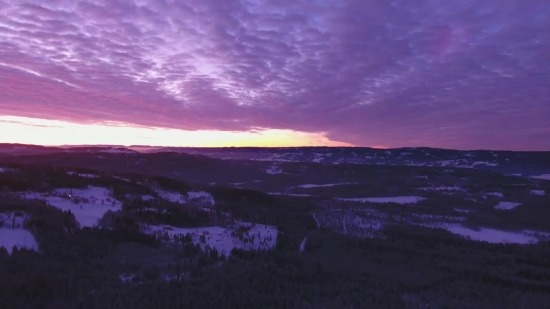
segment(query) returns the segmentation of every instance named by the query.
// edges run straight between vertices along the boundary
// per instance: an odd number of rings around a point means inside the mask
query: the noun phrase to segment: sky
[[[137,144],[181,146],[341,146],[400,147],[421,146],[466,149],[550,150],[550,0],[423,0],[413,1],[369,0],[85,0],[0,0],[0,141],[51,145],[72,144]]]

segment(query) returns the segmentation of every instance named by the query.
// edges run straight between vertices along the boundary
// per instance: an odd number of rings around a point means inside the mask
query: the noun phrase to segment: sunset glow
[[[323,133],[310,133],[287,130],[261,129],[243,132],[204,130],[190,131],[174,129],[147,127],[142,127],[130,124],[120,123],[88,124],[81,124],[63,121],[11,116],[0,116],[0,143],[18,143],[48,145],[137,145],[170,146],[216,147],[239,146],[259,146],[266,147],[289,146],[351,146],[350,144],[332,141],[326,138]]]

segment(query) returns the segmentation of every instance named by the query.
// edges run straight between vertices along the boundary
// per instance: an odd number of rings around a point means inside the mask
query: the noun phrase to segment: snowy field
[[[502,198],[504,197],[503,193],[499,192],[488,192],[483,195],[484,198]]]
[[[420,201],[426,199],[421,197],[415,196],[397,196],[395,197],[376,197],[354,198],[337,198],[337,200],[363,203],[367,202],[376,203],[386,203],[409,204],[414,204]]]
[[[524,244],[532,244],[537,242],[538,240],[534,235],[524,232],[512,232],[499,230],[495,229],[485,228],[481,228],[477,230],[470,229],[460,225],[448,225],[445,229],[454,234],[460,235],[464,237],[472,240],[493,243],[501,243]]]
[[[463,188],[458,186],[433,186],[431,187],[426,187],[418,188],[418,190],[433,192],[438,192],[444,194],[451,195],[459,193],[463,193],[467,191]]]
[[[467,218],[460,216],[451,216],[418,214],[414,214],[406,218],[396,215],[387,214],[378,210],[360,208],[362,209],[339,211],[328,211],[314,214],[314,218],[318,226],[327,227],[342,232],[343,234],[354,235],[363,238],[375,238],[383,236],[380,232],[384,229],[386,222],[406,224],[431,228],[441,228],[472,241],[480,241],[492,243],[511,244],[533,244],[543,240],[550,240],[550,233],[542,231],[532,231],[528,230],[510,231],[484,227],[474,228],[466,227],[463,223]]]
[[[98,220],[102,218],[105,213],[110,210],[114,212],[121,210],[122,206],[121,202],[113,198],[110,190],[102,187],[91,187],[84,189],[56,189],[50,193],[27,192],[22,194],[24,198],[31,199],[38,199],[43,200],[50,205],[64,211],[71,211],[81,227],[92,227],[98,225]]]
[[[304,197],[310,197],[313,195],[307,194],[297,194],[293,193],[279,192],[268,192],[266,193],[270,195],[281,196],[287,196]]]
[[[550,180],[550,174],[544,174],[536,176],[534,176],[529,177],[535,179]]]
[[[29,214],[22,212],[16,212],[13,211],[9,212],[0,213],[0,247],[5,247],[9,254],[11,254],[14,248],[24,248],[36,251],[38,250],[38,245],[33,235],[27,230],[23,229],[24,225],[30,218]]]
[[[502,201],[493,207],[496,209],[499,210],[510,210],[515,208],[521,205],[521,203]]]
[[[342,183],[324,184],[307,184],[299,185],[294,187],[290,187],[289,189],[298,188],[309,189],[313,188],[332,187],[336,186],[353,185],[358,183],[352,183],[348,182],[346,183]]]
[[[92,179],[99,178],[99,176],[94,174],[82,173],[80,173],[72,171],[68,171],[67,174],[67,175],[76,176],[84,178]]]
[[[33,235],[28,231],[24,229],[20,228],[13,229],[9,228],[5,228],[1,227],[0,230],[0,247],[5,247],[9,255],[12,253],[14,248],[24,248],[36,251],[38,251],[38,245]]]
[[[436,228],[442,228],[454,234],[459,235],[469,240],[486,242],[498,244],[534,244],[541,240],[541,239],[548,240],[549,234],[550,233],[525,230],[515,232],[481,227],[477,229],[472,229],[459,224],[449,224],[440,223],[440,224],[422,225],[424,226]]]
[[[469,168],[475,168],[481,166],[486,166],[497,167],[498,163],[495,162],[477,161],[472,162],[467,160],[459,159],[455,159],[457,160],[446,160],[440,161],[430,162],[426,164],[412,164],[415,165],[421,165],[438,166],[445,167],[450,166],[448,167]]]
[[[203,191],[190,191],[188,192],[187,193],[187,198],[188,202],[200,202],[208,204],[214,207],[215,201],[213,197],[210,193]]]
[[[546,195],[544,194],[546,194],[544,190],[531,190],[530,193],[535,195],[544,196]]]
[[[214,198],[210,193],[203,191],[190,191],[185,194],[182,194],[178,192],[174,192],[168,191],[161,189],[154,189],[155,191],[161,198],[174,203],[186,204],[187,203],[200,203],[212,206],[214,206],[215,202]]]
[[[453,209],[455,212],[462,213],[469,213],[473,210],[461,208],[455,208]]]
[[[371,209],[356,209],[358,210],[338,211],[326,211],[313,214],[313,218],[316,222],[317,228],[320,228],[321,226],[339,231],[344,234],[348,235],[352,235],[363,238],[375,238],[380,237],[380,233],[384,227],[384,222],[388,219],[385,213]]]
[[[228,257],[234,248],[254,251],[259,250],[268,250],[273,248],[276,244],[277,236],[278,232],[276,227],[267,225],[241,222],[236,222],[233,226],[225,227],[215,226],[209,227],[187,228],[183,228],[166,225],[144,225],[141,230],[147,234],[154,235],[162,240],[170,241],[174,241],[177,236],[181,236],[190,235],[193,243],[197,244],[204,250],[208,248],[214,248],[221,254]]]
[[[187,201],[187,197],[184,195],[178,192],[173,192],[160,189],[154,189],[154,191],[158,194],[160,198],[164,199],[170,202],[177,203],[184,203]]]

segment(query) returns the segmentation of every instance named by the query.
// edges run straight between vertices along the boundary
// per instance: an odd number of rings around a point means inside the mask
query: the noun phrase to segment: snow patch
[[[470,162],[462,160],[443,160],[441,161],[437,161],[430,164],[431,165],[432,165],[444,167],[450,166],[448,167],[469,168],[475,168],[478,166],[489,166],[494,167],[498,166],[498,163],[491,162],[479,161]],[[465,164],[468,163],[470,164]]]
[[[298,194],[282,192],[268,192],[266,193],[270,195],[281,196],[286,196],[303,197],[311,197],[311,195],[309,194]]]
[[[548,240],[550,237],[550,233],[546,232],[529,230],[513,231],[507,231],[482,227],[474,229],[470,228],[458,223],[435,223],[431,224],[420,224],[423,226],[434,228],[442,228],[454,234],[459,235],[469,240],[500,244],[534,244],[542,240]]]
[[[538,241],[537,237],[529,233],[523,231],[521,232],[513,232],[494,229],[488,228],[480,228],[475,230],[465,227],[461,225],[452,224],[445,227],[444,228],[450,232],[461,236],[471,240],[478,241],[493,243],[499,243],[504,244],[508,243],[517,244],[533,244]]]
[[[177,274],[163,274],[161,275],[161,279],[166,282],[180,281],[188,276],[188,273],[181,273]]]
[[[132,154],[136,152],[134,151],[129,149],[123,148],[117,148],[111,147],[107,149],[103,149],[98,152],[105,153],[113,153],[118,154],[122,153],[127,154]]]
[[[503,193],[499,192],[489,192],[487,193],[486,193],[482,196],[485,198],[493,197],[502,198],[504,197]]]
[[[305,251],[305,247],[307,242],[307,236],[305,236],[301,242],[300,245],[299,249],[299,253],[301,254]]]
[[[187,196],[184,195],[178,192],[174,192],[168,191],[161,189],[154,189],[154,190],[161,198],[174,203],[180,203],[182,204],[187,202]]]
[[[363,209],[348,210],[344,211],[340,210],[332,211],[326,211],[319,213],[313,215],[318,227],[322,224],[323,227],[336,230],[344,234],[351,235],[362,238],[374,238],[381,237],[381,231],[384,227],[384,223],[387,219],[386,215],[378,211],[371,209]]]
[[[1,167],[0,168],[0,174],[3,173],[9,173],[14,172],[17,170],[13,168]]]
[[[121,210],[123,204],[111,196],[111,190],[101,187],[94,187],[92,186],[85,189],[68,189],[66,188],[56,189],[50,193],[43,193],[31,192],[23,193],[22,196],[27,199],[38,199],[43,200],[50,205],[64,211],[70,211],[75,217],[81,227],[90,227],[97,226],[98,220],[102,218],[106,212],[110,210],[115,212]]]
[[[461,191],[464,189],[458,186],[440,186],[438,187],[432,187],[418,188],[421,190],[425,190],[442,191]]]
[[[0,230],[0,247],[4,247],[10,255],[15,247],[20,249],[24,248],[35,251],[38,251],[38,245],[33,235],[27,230],[19,228],[14,229],[1,227]]]
[[[415,196],[397,196],[395,197],[376,197],[354,198],[336,198],[337,200],[363,203],[367,202],[376,203],[386,203],[409,204],[414,204],[420,201],[426,199],[421,197]]]
[[[443,160],[445,161],[434,162],[434,164],[438,164],[443,167],[449,166],[456,165],[455,161],[449,160]]]
[[[138,197],[143,201],[150,201],[156,199],[151,195],[142,195]]]
[[[358,184],[356,183],[346,182],[348,183],[342,183],[324,184],[305,184],[292,187],[288,189],[297,188],[302,188],[306,189],[324,187],[329,187],[338,186],[349,185]]]
[[[426,191],[439,192],[443,194],[450,195],[465,192],[466,190],[458,186],[443,186],[435,187],[431,186],[433,187],[426,187],[418,188],[419,190]]]
[[[175,203],[184,204],[192,202],[197,203],[207,204],[212,206],[216,203],[213,197],[210,193],[203,191],[190,191],[185,194],[182,194],[178,192],[172,192],[160,189],[154,189],[157,194],[162,198],[168,201]]]
[[[199,245],[203,250],[216,249],[221,255],[228,256],[234,248],[253,251],[260,250],[268,250],[273,248],[276,244],[278,232],[276,227],[267,225],[243,222],[236,222],[232,225],[227,227],[216,226],[192,228],[184,228],[167,225],[144,225],[141,230],[147,234],[153,235],[168,242],[172,242],[177,241],[178,237],[183,237],[188,235],[194,243]]]
[[[136,275],[134,274],[128,273],[130,274],[121,274],[119,275],[119,279],[122,283],[126,283],[131,282],[136,278]]]
[[[187,201],[190,202],[199,202],[209,204],[212,206],[216,203],[213,197],[210,193],[203,191],[190,191],[188,192],[187,193]]]
[[[311,161],[315,163],[320,163],[325,159],[323,154],[319,153],[314,153],[314,157]]]
[[[550,174],[544,174],[536,176],[534,176],[529,177],[535,179],[550,180]]]
[[[453,210],[459,213],[470,213],[471,211],[470,209],[456,208],[453,209]]]
[[[73,171],[68,171],[67,174],[68,175],[76,176],[84,178],[92,179],[99,178],[99,176],[98,175],[82,173],[78,173]]]
[[[22,212],[11,211],[9,212],[0,213],[0,227],[13,228],[11,229],[19,228],[23,228],[26,222],[30,219],[30,215],[26,213]]]
[[[502,201],[493,207],[496,209],[501,210],[510,210],[516,208],[516,207],[521,205],[521,203]]]
[[[495,167],[498,166],[498,163],[491,162],[477,161],[471,164],[473,165],[469,166],[472,167],[472,168],[478,165],[482,165]]]
[[[277,165],[275,164],[270,167],[266,169],[266,173],[272,175],[282,174],[282,169]]]
[[[314,213],[313,212],[312,216],[314,220],[316,223],[317,228],[318,230],[321,226],[321,225],[318,219]]]
[[[544,196],[546,194],[545,191],[546,190],[531,190],[530,193],[535,195]]]

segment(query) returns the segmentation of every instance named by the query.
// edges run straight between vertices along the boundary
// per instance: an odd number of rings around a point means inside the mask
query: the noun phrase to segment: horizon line
[[[68,149],[73,148],[84,148],[88,147],[93,148],[109,147],[114,148],[123,148],[133,150],[135,150],[130,148],[163,148],[196,149],[226,149],[230,148],[241,149],[247,149],[251,148],[258,149],[292,149],[315,148],[347,148],[383,150],[387,151],[407,149],[429,149],[466,152],[471,151],[511,152],[550,152],[550,150],[519,150],[497,149],[470,149],[444,148],[429,146],[412,146],[390,147],[362,146],[355,145],[345,146],[310,145],[296,146],[181,146],[159,145],[133,145],[111,144],[71,144],[51,145],[28,143],[18,143],[0,142],[0,147],[7,145],[28,146],[33,146]]]

